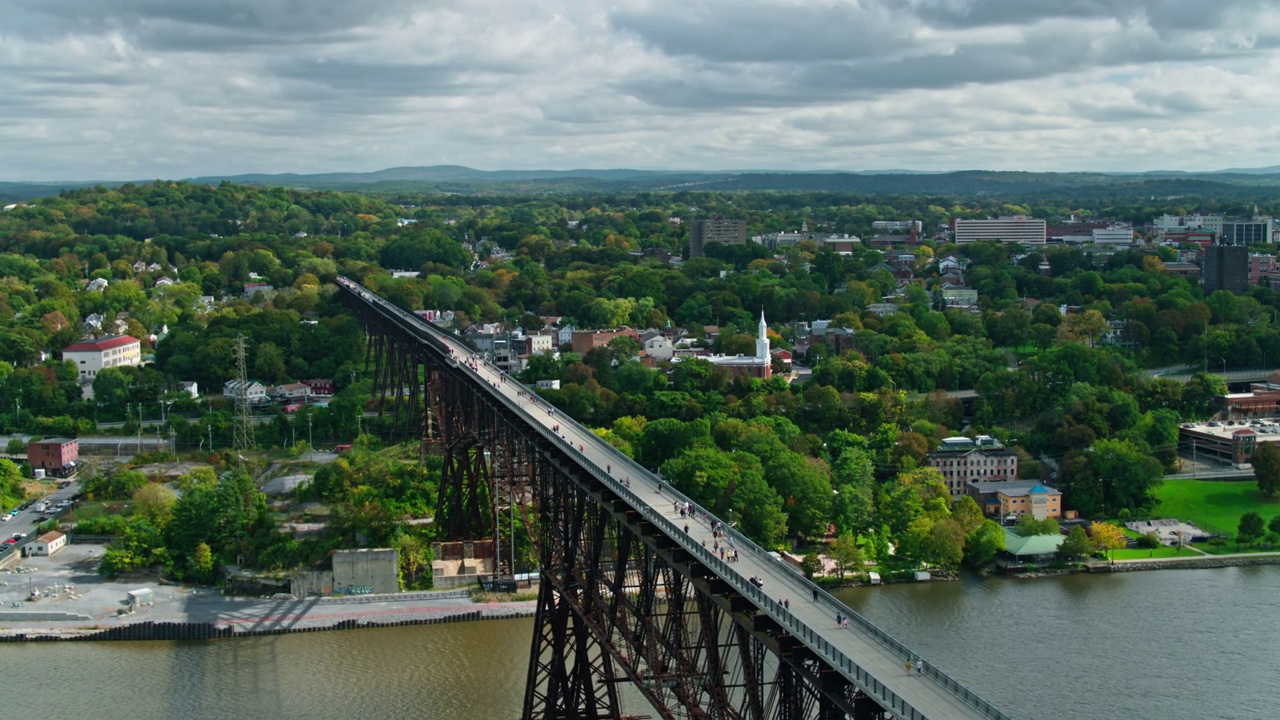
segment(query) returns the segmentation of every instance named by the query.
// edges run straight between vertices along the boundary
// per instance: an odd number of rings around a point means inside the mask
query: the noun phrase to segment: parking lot
[[[22,560],[17,567],[7,572],[0,572],[0,617],[14,618],[13,612],[61,612],[88,617],[95,620],[113,618],[125,604],[127,591],[149,586],[155,590],[155,607],[142,609],[149,613],[168,606],[172,609],[180,606],[189,591],[183,588],[160,587],[153,582],[122,582],[109,580],[98,575],[95,570],[104,550],[102,545],[88,544],[65,545],[53,557],[29,557]],[[40,592],[40,599],[33,601],[27,600],[33,590]]]

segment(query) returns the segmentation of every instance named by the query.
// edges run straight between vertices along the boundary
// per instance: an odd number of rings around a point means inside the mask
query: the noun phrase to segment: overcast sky
[[[862,169],[1201,170],[1280,164],[1280,0],[349,0],[6,0],[0,14],[0,180],[124,179],[264,172],[365,171],[404,165],[460,164],[483,169],[651,168],[656,169]]]

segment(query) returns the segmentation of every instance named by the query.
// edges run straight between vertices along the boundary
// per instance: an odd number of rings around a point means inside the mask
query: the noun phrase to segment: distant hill
[[[247,185],[348,191],[385,197],[418,193],[489,193],[507,195],[705,191],[758,191],[945,196],[999,195],[1015,199],[1126,198],[1209,197],[1244,200],[1273,196],[1280,187],[1280,166],[1210,172],[1154,171],[1134,173],[1062,173],[970,170],[941,173],[894,170],[849,172],[748,170],[702,172],[623,169],[524,170],[485,171],[457,165],[395,167],[372,172],[355,172],[216,175],[188,178],[188,182],[211,185],[226,182]],[[0,183],[0,205],[53,194],[63,189],[124,183],[118,182],[24,183]]]
[[[0,206],[31,199],[56,195],[65,189],[72,189],[92,186],[101,183],[89,182],[65,182],[61,183],[49,182],[0,182]],[[122,183],[102,183],[106,184],[115,185]]]
[[[400,167],[371,172],[349,172],[306,174],[248,174],[228,176],[208,176],[192,178],[190,182],[209,183],[228,181],[243,184],[367,184],[389,182],[425,182],[429,183],[450,182],[491,183],[522,182],[541,180],[561,180],[569,178],[586,178],[604,181],[659,180],[696,176],[723,175],[728,173],[694,173],[624,169],[530,170],[511,170],[485,171],[457,165],[438,165],[434,166]]]

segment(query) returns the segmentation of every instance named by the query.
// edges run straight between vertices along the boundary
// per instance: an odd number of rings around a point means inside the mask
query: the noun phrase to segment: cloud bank
[[[1280,0],[634,0],[630,2],[430,0],[11,0],[0,23],[0,177],[7,179],[149,178],[249,172],[314,172],[453,163],[483,168],[864,169],[868,168],[1085,170],[1204,169],[1280,163],[1280,134],[1276,134]]]

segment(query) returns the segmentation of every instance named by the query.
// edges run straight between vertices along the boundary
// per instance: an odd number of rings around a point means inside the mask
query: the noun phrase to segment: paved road
[[[0,559],[7,559],[10,553],[16,553],[19,546],[34,539],[32,535],[40,521],[42,513],[36,510],[42,502],[47,502],[52,505],[64,500],[68,500],[79,491],[76,483],[72,481],[68,487],[57,489],[51,494],[42,499],[37,501],[11,519],[0,521],[0,542],[11,537],[15,533],[22,533],[28,536],[16,545],[6,545],[0,546]],[[0,515],[1,518],[8,515]]]

